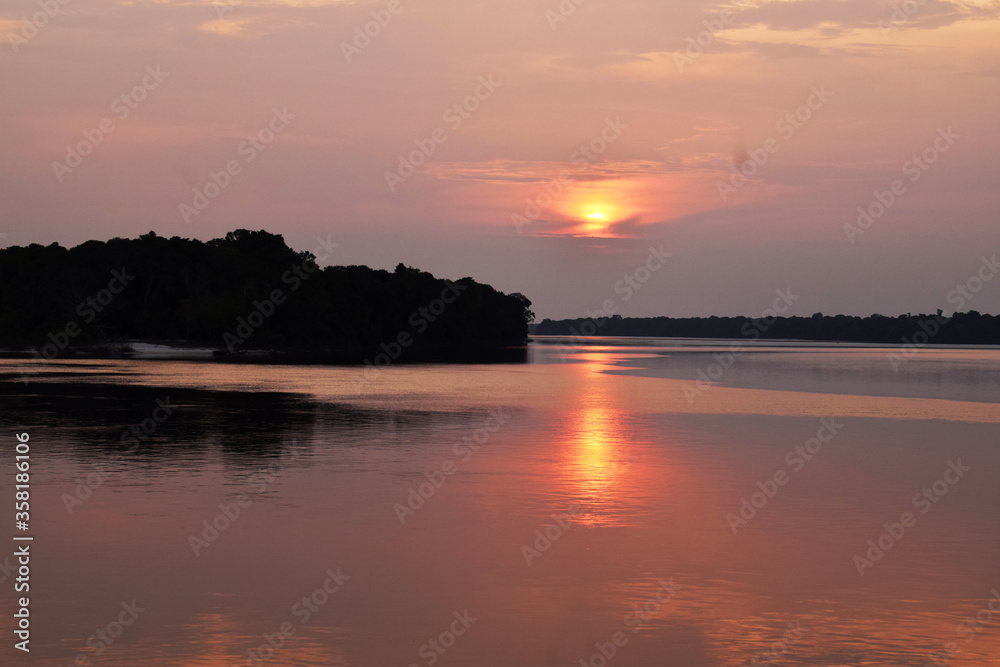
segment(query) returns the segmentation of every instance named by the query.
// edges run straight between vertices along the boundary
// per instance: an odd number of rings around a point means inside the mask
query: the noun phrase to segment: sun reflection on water
[[[570,482],[568,491],[584,509],[578,521],[588,525],[606,525],[616,522],[615,516],[619,514],[626,499],[622,491],[632,465],[627,454],[630,439],[623,412],[619,409],[615,390],[616,378],[600,372],[610,365],[611,356],[599,353],[585,355],[587,363],[580,366],[579,372],[586,375],[585,382],[580,383],[581,390],[572,406],[568,410],[564,422],[566,429],[563,438],[566,448],[565,472]]]

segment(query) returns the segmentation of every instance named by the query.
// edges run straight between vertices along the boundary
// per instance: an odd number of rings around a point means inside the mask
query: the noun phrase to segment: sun
[[[567,223],[567,231],[577,236],[589,236],[597,238],[608,238],[618,236],[615,231],[623,221],[629,217],[629,213],[624,203],[625,198],[622,194],[620,183],[608,183],[596,184],[588,183],[567,197],[560,207],[562,216]]]
[[[608,215],[602,211],[598,211],[590,213],[586,217],[586,221],[583,226],[584,230],[588,233],[592,234],[601,233],[607,230],[609,220]]]

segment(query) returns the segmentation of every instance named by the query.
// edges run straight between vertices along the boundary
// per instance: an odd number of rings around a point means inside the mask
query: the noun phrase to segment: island
[[[146,347],[207,352],[212,356],[228,360],[258,359],[355,364],[404,361],[491,360],[523,353],[533,315],[530,300],[520,293],[505,294],[467,277],[451,281],[399,263],[392,272],[361,266],[319,266],[335,245],[323,240],[313,250],[297,251],[287,246],[281,234],[240,229],[209,241],[144,234],[135,239],[89,241],[70,249],[54,244],[7,247],[0,251],[0,344],[8,354],[46,358],[77,356],[129,356]]]

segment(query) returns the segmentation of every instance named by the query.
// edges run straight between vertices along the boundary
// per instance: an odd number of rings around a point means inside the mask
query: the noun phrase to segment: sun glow
[[[619,217],[618,207],[605,202],[588,202],[578,208],[577,218],[582,218],[581,231],[589,235],[603,235],[609,232],[609,228]]]
[[[588,185],[568,198],[564,211],[567,217],[574,221],[575,232],[580,235],[603,237],[612,236],[617,225],[631,215],[625,203],[629,199],[620,182]]]
[[[637,195],[634,183],[623,179],[608,179],[582,182],[572,187],[554,208],[560,226],[559,233],[585,237],[606,238],[619,237],[626,228],[636,224],[639,214],[636,205],[642,200]]]
[[[585,231],[589,233],[599,233],[605,231],[608,226],[608,215],[602,212],[593,212],[586,217],[587,221],[583,226]]]

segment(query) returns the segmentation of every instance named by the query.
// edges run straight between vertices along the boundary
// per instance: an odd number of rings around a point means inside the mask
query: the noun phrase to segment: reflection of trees
[[[382,434],[440,423],[442,416],[438,413],[363,408],[345,404],[319,403],[300,395],[269,392],[215,391],[185,388],[79,382],[33,382],[28,390],[18,382],[0,382],[0,400],[6,409],[0,414],[0,427],[12,432],[30,431],[32,437],[45,441],[46,451],[55,456],[63,453],[86,464],[116,459],[122,466],[156,469],[189,467],[220,455],[227,468],[253,470],[276,460],[299,460],[320,441],[330,446],[370,443],[373,430]],[[141,425],[152,417],[158,401],[167,400],[173,411],[149,436],[141,431]],[[467,415],[451,417],[460,421],[473,419]],[[140,433],[138,440],[125,433]]]
[[[127,454],[128,460],[151,461],[197,457],[211,447],[221,448],[224,456],[235,455],[240,459],[278,455],[289,441],[308,441],[313,427],[315,407],[300,397],[289,394],[215,391],[168,387],[152,387],[112,384],[56,382],[33,382],[27,392],[19,382],[0,382],[0,395],[7,409],[0,425],[17,416],[22,430],[28,428],[32,419],[40,422],[35,428],[49,430],[48,446],[52,449],[64,447],[87,459],[126,452],[138,442],[139,446]],[[173,411],[149,433],[140,428],[144,421],[150,425],[158,401],[167,401]]]

